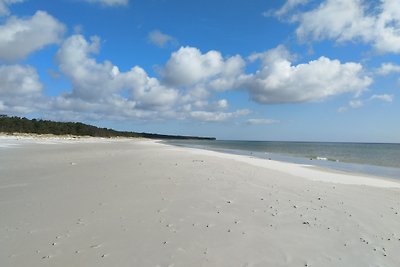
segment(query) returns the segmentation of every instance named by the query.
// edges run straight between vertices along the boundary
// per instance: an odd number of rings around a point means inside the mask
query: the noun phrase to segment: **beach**
[[[316,167],[189,148],[176,147],[142,139],[53,138],[2,136],[0,140],[0,266],[170,266],[352,266],[400,266],[400,181],[349,173],[329,171]]]

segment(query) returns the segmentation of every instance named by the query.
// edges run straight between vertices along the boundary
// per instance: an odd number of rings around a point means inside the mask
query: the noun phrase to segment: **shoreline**
[[[308,165],[331,172],[336,172],[361,176],[376,177],[392,180],[400,180],[400,168],[388,166],[370,164],[366,163],[346,162],[337,160],[335,161],[320,157],[311,158],[303,156],[292,156],[281,154],[274,152],[264,152],[258,151],[229,148],[216,147],[204,145],[200,146],[200,144],[192,145],[188,143],[176,143],[168,141],[162,141],[163,143],[174,146],[198,149],[222,153],[245,156],[246,157],[252,157],[266,160],[270,160],[295,164],[300,165]]]
[[[182,146],[171,144],[164,140],[149,139],[143,138],[113,137],[100,137],[84,136],[62,135],[64,136],[50,135],[22,134],[11,134],[13,135],[0,134],[0,141],[11,139],[17,141],[33,141],[62,143],[65,142],[91,142],[95,143],[100,141],[105,142],[122,141],[144,141],[150,144],[158,144],[184,150],[191,153],[215,156],[227,159],[232,159],[240,162],[244,162],[252,165],[285,172],[284,169],[293,169],[285,173],[311,180],[333,183],[351,184],[384,187],[391,187],[400,188],[400,180],[392,177],[382,176],[359,172],[343,170],[312,164],[291,162],[282,160],[268,159],[259,157],[252,155],[229,153],[229,151],[220,151],[204,148],[198,148]],[[342,178],[334,180],[328,178],[329,174],[336,174]],[[268,164],[269,161],[273,164]],[[320,178],[317,177],[321,174]]]
[[[290,162],[266,159],[252,156],[229,153],[197,148],[181,147],[165,144],[166,145],[186,149],[190,152],[196,154],[214,156],[246,163],[256,166],[272,170],[279,171],[295,176],[311,180],[332,183],[336,183],[354,185],[362,185],[393,188],[400,188],[400,180],[361,173],[343,171],[327,168],[326,168],[311,164],[301,164]],[[333,179],[328,178],[330,175],[337,176]]]
[[[322,266],[330,267],[339,266],[361,267],[370,266],[400,266],[400,231],[398,225],[400,217],[400,183],[377,179],[363,179],[359,177],[327,172],[293,164],[160,144],[153,140],[111,139],[70,140],[22,139],[8,143],[19,143],[18,148],[0,149],[0,198],[0,266],[141,266],[145,267],[164,266]],[[6,144],[5,139],[0,139],[0,144]]]

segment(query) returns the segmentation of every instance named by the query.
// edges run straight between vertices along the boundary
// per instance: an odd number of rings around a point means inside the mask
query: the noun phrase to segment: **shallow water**
[[[166,142],[169,144],[188,147],[198,148],[236,154],[249,155],[256,157],[305,164],[309,164],[337,170],[389,177],[391,178],[400,179],[400,144],[357,143],[336,143],[314,142],[284,142],[262,141],[229,141],[187,140],[172,140]]]

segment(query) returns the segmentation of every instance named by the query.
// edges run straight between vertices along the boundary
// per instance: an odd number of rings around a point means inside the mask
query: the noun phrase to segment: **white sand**
[[[148,141],[94,139],[90,138],[76,140],[0,137],[0,266],[222,266],[400,266],[400,182],[324,171],[311,167],[206,151],[172,147]]]

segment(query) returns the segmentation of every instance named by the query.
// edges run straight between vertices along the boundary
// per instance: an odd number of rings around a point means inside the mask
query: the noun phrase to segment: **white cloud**
[[[349,106],[352,108],[359,108],[363,106],[364,105],[363,101],[359,100],[353,100],[349,102]]]
[[[296,31],[298,37],[302,40],[307,40],[312,39],[316,40],[331,39],[341,42],[352,41],[359,41],[371,44],[378,52],[385,53],[400,53],[400,1],[396,0],[388,0],[376,1],[375,3],[359,0],[324,0],[318,7],[307,12],[296,14],[292,19],[300,23]]]
[[[98,3],[105,6],[124,6],[128,5],[129,1],[130,0],[83,0],[90,3]]]
[[[0,16],[10,15],[10,11],[8,7],[13,4],[20,3],[21,3],[25,0],[0,0]]]
[[[32,17],[24,19],[13,17],[8,18],[6,22],[0,26],[0,60],[11,61],[15,61],[24,58],[31,53],[41,49],[50,44],[58,43],[65,31],[65,26],[50,15],[43,11],[37,11]]]
[[[216,104],[216,107],[219,109],[226,109],[228,106],[228,101],[225,99],[220,99],[222,100],[218,100]]]
[[[23,95],[29,95],[33,94],[40,93],[42,89],[42,85],[39,80],[39,77],[35,69],[29,66],[13,65],[8,66],[0,66],[0,96]]]
[[[383,63],[379,69],[377,70],[377,74],[385,76],[385,75],[389,75],[393,73],[400,73],[400,65],[395,64],[391,63]]]
[[[384,94],[380,94],[382,95],[375,95],[371,96],[369,100],[378,100],[386,102],[393,102],[394,98],[394,95]]]
[[[350,101],[349,102],[347,106],[342,106],[337,109],[337,112],[342,113],[346,112],[350,109],[356,109],[360,108],[364,106],[364,101],[359,99],[355,99]]]
[[[221,122],[225,121],[242,116],[249,115],[250,111],[246,109],[241,109],[243,110],[238,110],[234,112],[220,112],[200,111],[194,111],[190,112],[190,117],[194,119],[206,122]]]
[[[245,62],[239,55],[224,59],[218,51],[211,51],[203,54],[196,48],[184,47],[173,53],[161,72],[162,80],[149,76],[143,68],[136,66],[125,72],[120,72],[118,67],[107,61],[101,63],[96,61],[94,54],[99,52],[100,40],[94,36],[90,42],[81,35],[73,35],[65,41],[57,54],[61,72],[69,78],[73,86],[72,92],[57,99],[57,105],[65,111],[72,110],[97,110],[96,114],[108,114],[108,116],[133,116],[165,118],[193,119],[210,122],[224,121],[249,114],[249,110],[227,111],[229,105],[227,99],[220,99],[213,102],[209,100],[220,90],[237,89],[247,90],[254,101],[263,104],[321,101],[328,97],[346,93],[358,95],[368,87],[372,80],[363,74],[362,65],[355,63],[343,63],[323,57],[303,64],[293,65],[291,61],[293,57],[283,46],[262,53],[251,55],[250,61],[261,60],[261,68],[254,73],[248,74],[244,73]],[[274,121],[253,119],[247,123],[271,123]]]
[[[216,51],[210,51],[205,54],[202,54],[199,49],[191,47],[181,47],[178,51],[173,53],[161,73],[166,82],[176,86],[187,85],[192,85],[216,75],[221,72],[223,65],[223,59],[220,53]]]
[[[178,99],[178,91],[174,89],[169,88],[163,85],[155,78],[150,78],[147,74],[142,68],[138,67],[133,67],[129,72],[122,74],[122,80],[124,80],[125,87],[131,89],[132,99],[136,101],[138,108],[145,109],[157,109],[164,110],[172,107]]]
[[[287,0],[285,4],[279,9],[274,12],[274,15],[280,17],[287,14],[287,13],[291,11],[300,5],[303,5],[309,2],[309,0]]]
[[[57,59],[61,72],[72,82],[72,92],[59,96],[53,100],[52,108],[57,110],[56,113],[65,116],[76,118],[81,114],[86,114],[87,118],[96,119],[107,117],[113,119],[124,118],[147,119],[194,119],[207,122],[224,121],[248,114],[249,110],[240,110],[229,112],[220,111],[228,108],[228,100],[222,99],[210,103],[209,99],[214,94],[205,86],[210,78],[215,76],[194,78],[194,82],[180,91],[147,74],[145,70],[138,66],[133,67],[129,71],[123,72],[109,61],[97,62],[94,55],[100,51],[100,39],[93,36],[89,42],[81,35],[74,35],[65,40],[57,54]],[[205,61],[211,61],[210,66],[219,65],[218,61],[228,66],[234,63],[225,63],[219,55],[220,60],[213,61],[216,52],[205,54]],[[219,73],[220,77],[226,73],[231,73],[233,66]],[[202,54],[196,54],[196,49],[190,49],[189,54],[194,51],[196,55],[202,58]],[[182,71],[178,67],[178,72]]]
[[[342,64],[340,61],[322,57],[318,59],[304,64],[292,65],[289,53],[282,45],[278,47],[261,54],[257,54],[254,58],[261,59],[262,65],[260,69],[253,74],[248,75],[241,86],[248,90],[253,100],[263,104],[304,102],[325,100],[328,97],[346,93],[360,94],[363,91],[371,84],[372,80],[363,74],[363,69],[360,64],[351,62]]]
[[[130,109],[135,108],[145,110],[165,110],[172,106],[175,102],[178,96],[178,91],[162,86],[157,79],[149,77],[145,71],[139,67],[133,67],[130,71],[124,72],[120,72],[118,67],[114,65],[109,61],[98,63],[91,55],[99,51],[100,38],[93,36],[90,43],[81,35],[74,35],[66,40],[58,52],[57,57],[61,70],[70,80],[73,86],[73,92],[67,96],[71,99],[78,99],[83,100],[89,103],[101,103],[109,108],[116,104],[127,104]],[[124,90],[129,92],[129,96],[126,100],[121,95]]]
[[[184,103],[187,104],[195,105],[197,107],[203,107],[209,104],[207,100],[211,95],[210,91],[206,89],[203,85],[196,85],[186,90],[185,94],[183,95],[182,96],[180,100]]]
[[[98,119],[102,118],[115,119],[129,118],[150,119],[192,119],[209,122],[225,121],[250,114],[249,110],[231,110],[227,100],[218,98],[218,92],[233,89],[247,90],[254,101],[264,104],[306,102],[323,100],[328,97],[346,93],[359,94],[367,88],[372,80],[363,74],[362,65],[355,63],[343,63],[323,57],[307,63],[296,65],[292,63],[294,57],[282,46],[263,53],[251,55],[250,62],[261,61],[260,68],[253,73],[245,74],[246,61],[239,55],[225,58],[217,51],[202,53],[199,49],[191,47],[183,47],[173,53],[160,72],[160,79],[151,76],[142,68],[137,65],[126,71],[122,71],[108,59],[100,62],[95,57],[100,51],[100,37],[91,37],[89,41],[79,34],[75,34],[64,40],[56,55],[60,73],[70,81],[72,86],[71,90],[56,97],[47,98],[48,104],[46,108],[43,101],[41,107],[50,114],[56,114],[73,118],[83,118]],[[3,87],[4,95],[11,96],[12,92],[8,88],[17,88],[23,92],[28,92],[27,88],[31,89],[30,95],[41,96],[41,85],[34,69],[18,66],[22,71],[13,70],[15,83],[21,84]],[[263,119],[250,119],[247,124],[264,124],[277,123],[273,120]],[[3,98],[0,104],[3,108],[9,106],[11,102],[6,102]],[[45,12],[38,12],[34,16],[48,16]],[[25,77],[25,88],[18,79]],[[5,80],[0,71],[0,79]]]
[[[149,41],[153,44],[157,46],[162,47],[166,46],[168,44],[175,44],[176,42],[175,38],[172,37],[172,36],[165,34],[158,30],[153,30],[155,31],[150,32],[148,36]]]
[[[42,85],[39,80],[39,76],[34,68],[29,66],[13,65],[8,66],[0,66],[0,107],[0,112],[8,112],[27,113],[33,111],[38,104],[36,100],[41,97]]]
[[[147,111],[135,109],[136,104],[135,102],[115,94],[111,95],[106,99],[100,99],[97,101],[89,101],[74,97],[68,94],[64,95],[61,95],[52,99],[52,102],[50,102],[49,113],[56,117],[61,117],[65,119],[84,120],[88,119],[95,120],[107,119],[116,120],[120,120],[129,118],[144,119],[154,118],[155,116],[153,111]]]
[[[279,121],[271,119],[260,119],[252,118],[254,119],[249,119],[247,120],[247,124],[252,125],[267,125],[279,123]]]
[[[348,111],[350,108],[355,109],[363,107],[365,103],[376,100],[386,102],[392,102],[394,99],[394,95],[392,95],[386,94],[376,95],[377,94],[373,95],[367,99],[362,100],[358,99],[351,100],[348,104],[348,106],[345,106],[339,107],[337,111],[341,113]]]
[[[296,32],[299,37],[306,38],[310,36],[316,39],[323,39],[327,38],[332,39],[337,39],[340,41],[347,41],[357,37],[367,38],[369,39],[373,36],[369,36],[369,30],[373,25],[374,21],[373,18],[365,17],[363,9],[359,0],[326,0],[321,3],[320,6],[313,10],[299,15],[300,24]]]
[[[226,87],[229,81],[223,78],[232,77],[240,71],[244,64],[240,56],[231,57],[226,60],[223,59],[220,52],[212,50],[204,54],[201,53],[199,49],[191,47],[181,47],[179,50],[173,53],[163,69],[161,71],[161,75],[166,83],[175,86],[192,86],[197,83],[205,82],[209,82],[215,79],[214,87]]]
[[[238,55],[230,57],[226,60],[222,69],[220,73],[208,82],[209,87],[217,91],[222,91],[235,89],[239,88],[240,84],[245,76],[244,71],[246,64],[242,57]]]
[[[66,39],[57,53],[57,58],[61,71],[70,79],[73,86],[73,92],[74,96],[84,99],[89,100],[106,97],[110,94],[118,92],[119,84],[115,79],[119,73],[118,67],[114,66],[111,62],[107,61],[98,64],[95,59],[90,57],[90,55],[98,52],[100,43],[100,39],[97,37],[91,37],[91,43],[87,42],[85,38],[81,35],[74,35]]]
[[[198,99],[194,98],[192,102],[187,102],[185,103],[190,103],[185,105],[185,110],[190,111],[193,109],[191,108],[206,110],[212,112],[219,112],[222,110],[226,110],[229,106],[229,102],[225,99],[221,99],[210,103],[208,100],[209,97],[202,97],[204,98],[199,97]],[[184,99],[186,98],[181,98]]]

